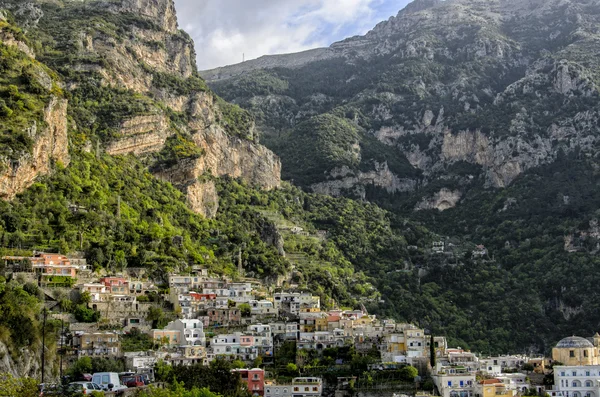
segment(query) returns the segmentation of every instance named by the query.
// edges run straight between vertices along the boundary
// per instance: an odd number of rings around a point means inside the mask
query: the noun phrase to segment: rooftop
[[[592,343],[586,339],[581,337],[574,336],[565,338],[558,342],[555,348],[590,348],[594,347]]]

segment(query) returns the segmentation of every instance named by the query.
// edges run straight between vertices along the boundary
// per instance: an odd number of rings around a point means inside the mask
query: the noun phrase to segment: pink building
[[[78,268],[79,266],[72,264],[69,258],[60,254],[52,254],[40,253],[30,257],[6,256],[2,258],[5,262],[5,264],[23,263],[25,262],[31,264],[31,270],[34,272],[50,276],[59,276],[76,277]]]
[[[264,378],[265,377],[264,370],[257,368],[252,369],[235,369],[231,371],[235,373],[239,373],[243,382],[247,385],[248,389],[253,396],[264,396],[264,387],[265,383]]]
[[[122,277],[105,277],[100,280],[100,283],[102,283],[106,286],[108,291],[112,294],[117,294],[122,295],[129,294],[129,281]]]

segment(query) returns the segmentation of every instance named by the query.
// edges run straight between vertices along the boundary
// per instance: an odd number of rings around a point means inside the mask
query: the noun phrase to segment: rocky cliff
[[[68,151],[67,116],[67,101],[63,99],[53,98],[45,110],[43,119],[44,125],[39,126],[35,122],[26,132],[34,141],[32,152],[16,160],[5,160],[0,168],[4,170],[0,175],[0,198],[9,200],[32,184],[39,175],[48,175],[58,162],[63,166],[68,166],[70,159]]]
[[[66,86],[76,98],[72,112],[75,116],[75,128],[87,132],[90,138],[97,134],[108,154],[115,155],[132,154],[145,157],[149,163],[164,150],[168,139],[177,134],[193,136],[193,141],[204,152],[200,159],[186,161],[170,168],[170,175],[185,185],[201,186],[192,180],[206,172],[216,176],[228,175],[241,178],[254,185],[272,189],[279,185],[280,162],[275,155],[254,141],[252,118],[242,110],[217,99],[197,74],[194,44],[186,33],[178,29],[175,7],[173,0],[140,0],[56,2],[2,0],[0,7],[8,8],[33,36],[42,38],[43,50],[39,59],[57,67],[63,75]],[[66,143],[66,116],[59,126],[50,128],[52,142],[39,140],[30,162],[25,157],[18,167],[11,166],[4,179],[5,197],[9,198],[27,186],[35,177],[34,169],[44,173],[48,167],[40,163],[42,153],[52,146],[56,147],[49,158],[65,163],[66,146],[59,149],[59,145]],[[54,103],[48,113],[52,123],[59,122],[58,111],[66,115],[66,103]],[[93,24],[81,24],[82,17],[93,20]],[[184,174],[175,176],[178,169]]]
[[[320,170],[333,180],[324,185],[319,181],[303,184],[323,193],[361,195],[373,184],[386,192],[413,190],[397,187],[399,180],[413,180],[419,200],[431,198],[430,186],[442,184],[451,190],[464,192],[475,186],[505,188],[526,171],[552,163],[560,153],[582,150],[593,156],[598,128],[594,126],[598,118],[600,57],[590,48],[600,48],[600,4],[582,0],[520,1],[516,0],[416,0],[395,16],[379,24],[365,35],[350,38],[314,52],[323,56],[316,61],[309,60],[305,54],[278,56],[201,73],[213,80],[210,84],[218,93],[250,110],[259,120],[264,142],[283,157],[283,173],[287,176],[285,143],[273,135],[272,130],[288,130],[293,137],[299,123],[324,113],[342,115],[395,153],[373,146],[365,137],[361,142],[363,149],[359,174],[355,169],[350,178],[336,177],[340,169],[328,168]],[[395,160],[407,161],[413,167],[389,166],[393,176],[376,180],[359,176],[379,173],[376,165]],[[255,94],[249,94],[247,88],[252,83],[261,88]],[[471,165],[467,176],[455,171],[467,169],[462,164]]]

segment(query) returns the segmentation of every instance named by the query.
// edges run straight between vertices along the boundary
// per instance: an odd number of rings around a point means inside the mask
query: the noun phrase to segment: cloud
[[[363,34],[380,20],[391,15],[380,15],[382,10],[389,11],[390,3],[405,5],[406,1],[382,0],[175,0],[180,27],[188,32],[194,39],[198,58],[198,65],[201,70],[241,62],[244,53],[246,61],[268,54],[296,52],[312,48],[326,46],[346,35]]]

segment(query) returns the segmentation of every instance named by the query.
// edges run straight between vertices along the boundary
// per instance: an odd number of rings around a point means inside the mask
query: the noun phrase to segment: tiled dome
[[[565,338],[558,342],[556,346],[558,348],[590,348],[594,347],[592,343],[586,339],[581,337],[573,336]]]

